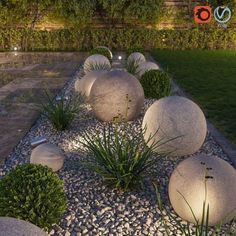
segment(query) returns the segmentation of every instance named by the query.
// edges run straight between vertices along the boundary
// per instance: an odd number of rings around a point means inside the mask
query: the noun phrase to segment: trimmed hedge
[[[193,49],[197,48],[202,49],[219,49],[236,48],[236,29],[224,29],[222,28],[205,30],[203,29],[177,30],[166,30],[144,29],[129,29],[86,29],[82,30],[72,29],[62,29],[49,31],[43,30],[15,29],[0,29],[0,51],[7,51],[12,50],[15,46],[19,47],[22,51],[65,51],[90,50],[98,45],[108,45],[110,49],[126,50],[134,48],[143,48],[147,50],[154,48],[166,49]]]

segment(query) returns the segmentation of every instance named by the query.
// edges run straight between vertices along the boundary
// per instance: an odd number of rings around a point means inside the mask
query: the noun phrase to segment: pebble
[[[83,132],[88,129],[97,130],[102,130],[105,123],[99,121],[92,116],[91,109],[87,103],[81,107],[81,111],[71,125],[71,129],[60,133],[56,132],[48,120],[44,117],[40,117],[35,124],[25,136],[11,154],[4,165],[0,167],[0,176],[7,174],[11,169],[20,164],[29,162],[30,144],[32,137],[41,136],[46,136],[50,143],[58,144],[66,156],[64,167],[58,173],[60,177],[64,180],[66,193],[68,201],[68,208],[65,215],[58,225],[54,225],[50,233],[51,236],[110,235],[145,235],[164,236],[165,229],[160,222],[160,217],[161,211],[157,208],[155,191],[150,180],[155,177],[161,186],[160,190],[165,204],[168,208],[169,205],[167,193],[168,183],[168,179],[175,167],[184,157],[178,158],[172,158],[160,157],[152,168],[158,174],[153,177],[148,173],[144,187],[142,190],[127,192],[121,192],[105,185],[100,177],[84,168],[80,163],[88,158],[84,152],[77,150],[81,146],[79,142],[82,138]],[[229,162],[228,158],[214,140],[208,131],[206,140],[203,146],[198,153],[211,153]],[[127,123],[138,132],[141,130],[141,124],[144,113],[147,109],[156,99],[145,100],[145,105],[141,114],[137,120]],[[74,83],[76,79],[75,76],[65,87],[63,91],[69,96],[74,96]],[[172,230],[172,235],[178,235],[178,231],[176,231],[168,216],[165,216],[165,220]],[[178,219],[173,210],[169,206],[169,211]],[[236,227],[234,224],[234,231]]]

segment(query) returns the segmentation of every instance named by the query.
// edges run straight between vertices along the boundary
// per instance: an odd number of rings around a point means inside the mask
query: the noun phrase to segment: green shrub
[[[204,29],[164,30],[149,29],[143,28],[129,28],[117,29],[113,28],[114,29],[61,29],[48,31],[44,30],[16,29],[0,29],[0,51],[7,51],[11,50],[17,45],[22,51],[65,51],[90,50],[98,45],[110,45],[111,48],[118,50],[127,50],[131,48],[142,48],[145,50],[149,50],[154,48],[165,49],[221,49],[236,48],[236,29],[232,28],[224,29],[219,28],[213,29]]]
[[[79,111],[80,106],[80,102],[79,98],[76,98],[72,99],[71,97],[67,99],[64,95],[61,96],[59,101],[55,101],[53,97],[49,92],[45,92],[47,101],[42,103],[41,104],[41,111],[42,109],[44,115],[48,118],[56,129],[56,130],[61,131],[68,129],[70,127],[71,123]]]
[[[97,47],[95,48],[90,51],[90,55],[99,54],[100,54],[108,58],[110,62],[112,61],[112,57],[110,51],[108,49],[101,47]]]
[[[166,72],[159,70],[152,70],[145,72],[140,79],[140,82],[144,90],[145,97],[148,98],[156,98],[158,99],[167,96],[169,96],[171,92],[171,81],[170,76]]]
[[[135,187],[142,186],[143,180],[143,173],[157,161],[153,156],[153,149],[159,145],[161,145],[160,142],[152,142],[149,148],[144,142],[143,137],[145,130],[140,133],[137,133],[132,126],[127,124],[119,125],[117,123],[113,126],[110,124],[104,127],[101,133],[94,131],[88,131],[84,133],[83,140],[81,143],[88,153],[89,159],[85,164],[85,166],[94,171],[103,178],[105,182],[121,190],[127,190]],[[152,137],[150,137],[147,143],[151,141]]]
[[[58,175],[49,168],[45,166],[32,164],[24,164],[17,167],[13,170],[0,181],[0,216],[7,216],[17,218],[28,221],[44,229],[50,229],[53,223],[58,223],[66,209],[66,200],[63,187],[63,181],[59,179]]]

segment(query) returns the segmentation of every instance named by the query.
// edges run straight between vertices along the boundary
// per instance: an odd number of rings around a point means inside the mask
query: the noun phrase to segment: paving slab
[[[49,90],[54,96],[62,89],[66,82],[70,80],[86,57],[87,53],[76,52],[72,53],[18,53],[0,53],[0,164],[2,164],[11,152],[32,126],[35,121],[38,117],[40,112],[39,107],[39,103],[44,101],[45,97],[45,90]]]

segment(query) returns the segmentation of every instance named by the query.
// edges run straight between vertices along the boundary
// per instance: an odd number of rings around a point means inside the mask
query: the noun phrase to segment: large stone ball
[[[83,77],[81,79],[77,79],[75,83],[75,91],[80,93],[82,95],[88,100],[89,100],[90,92],[92,86],[96,79],[98,78],[105,73],[109,72],[108,71],[102,70],[96,70],[88,73]]]
[[[161,153],[165,153],[171,156],[180,156],[189,155],[194,153],[199,150],[203,143],[205,139],[207,130],[206,120],[204,115],[202,111],[197,104],[188,99],[184,97],[176,96],[171,96],[162,98],[157,101],[148,108],[144,117],[142,127],[147,129],[146,130],[144,137],[149,147],[154,143],[160,142],[158,143],[162,145],[156,145],[154,151]],[[150,136],[152,138],[150,141]]]
[[[118,70],[113,70],[105,74],[97,79],[94,83],[91,89],[90,96],[90,102],[94,112],[97,118],[103,121],[112,121],[116,118],[127,120],[132,120],[138,116],[142,108],[144,101],[144,92],[142,87],[139,81],[132,75],[124,71]]]
[[[102,55],[98,54],[95,54],[90,56],[85,60],[84,65],[84,72],[85,74],[94,70],[110,70],[111,66],[111,65],[108,58]]]
[[[48,234],[41,229],[35,225],[29,222],[18,219],[13,218],[9,217],[0,217],[0,236],[47,236]]]
[[[197,219],[201,223],[203,208],[203,203],[206,202],[206,208],[209,203],[209,225],[215,225],[223,221],[223,223],[229,222],[232,218],[236,216],[236,170],[227,162],[219,158],[206,156],[207,155],[198,155],[198,156],[185,159],[176,168],[172,174],[169,183],[169,196],[171,204],[178,215],[189,222],[196,223],[190,209],[191,208]],[[188,203],[190,207],[187,204]]]
[[[112,52],[108,47],[104,46],[98,46],[95,48],[102,48],[107,50],[107,52],[108,50],[111,58],[112,60],[113,56]]]
[[[52,144],[45,143],[43,144],[42,144],[33,149],[30,159],[30,163],[37,164],[39,164],[47,166],[53,169],[53,171],[57,171],[63,167],[64,161],[65,158],[62,152],[56,145]]]
[[[142,75],[146,72],[150,70],[158,70],[160,69],[158,65],[156,63],[150,62],[144,62],[140,64],[138,68],[138,76],[140,79]]]
[[[139,65],[145,62],[146,61],[145,57],[142,53],[136,52],[132,53],[131,53],[127,59],[128,64],[129,63],[133,61],[134,61],[136,65]]]

